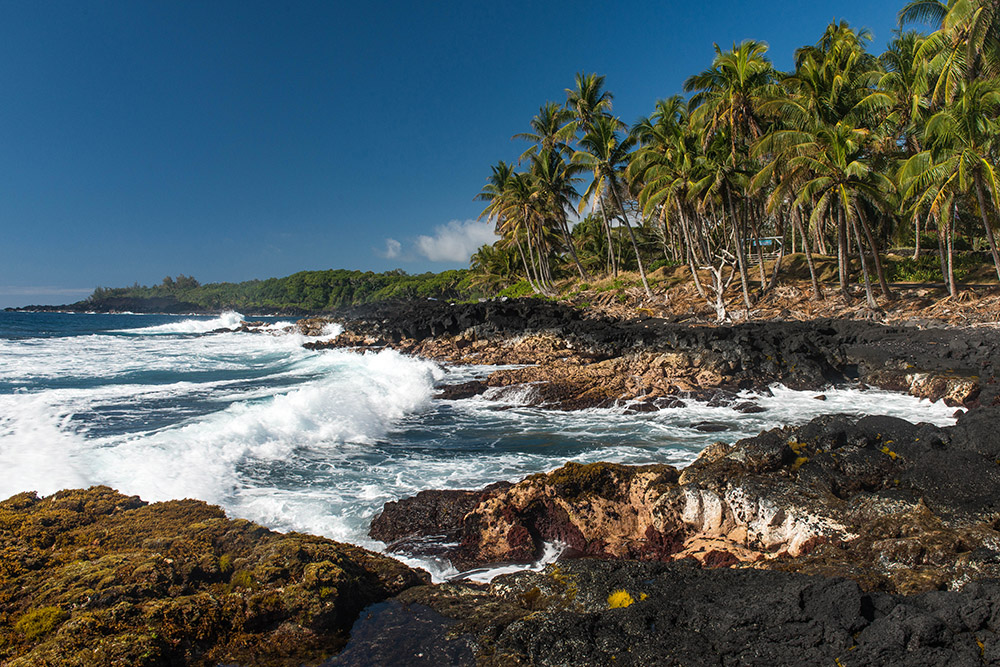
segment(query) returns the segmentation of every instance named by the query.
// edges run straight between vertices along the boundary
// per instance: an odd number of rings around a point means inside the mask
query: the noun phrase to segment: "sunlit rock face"
[[[967,580],[1000,575],[1000,534],[996,529],[1000,498],[994,493],[1000,482],[1000,435],[994,427],[1000,408],[974,410],[948,429],[886,417],[819,417],[803,427],[772,430],[729,446],[721,444],[707,449],[699,460],[682,471],[666,465],[569,464],[548,474],[533,475],[516,484],[463,496],[465,516],[451,511],[446,528],[425,519],[443,513],[439,505],[451,496],[420,496],[387,505],[377,522],[399,528],[379,535],[402,552],[417,534],[448,533],[451,546],[441,551],[460,569],[503,563],[533,561],[550,541],[566,545],[565,555],[648,560],[695,559],[708,566],[736,564],[848,576],[870,589],[909,592],[959,586]]]

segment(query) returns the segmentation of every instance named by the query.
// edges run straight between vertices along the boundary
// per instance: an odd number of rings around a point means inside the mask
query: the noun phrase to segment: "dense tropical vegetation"
[[[203,285],[191,276],[166,277],[160,285],[117,288],[98,287],[80,306],[85,309],[123,309],[124,302],[133,301],[141,306],[144,301],[154,310],[164,310],[164,304],[181,304],[181,310],[215,311],[233,309],[252,313],[286,312],[293,313],[330,311],[348,306],[379,302],[427,298],[444,299],[466,299],[477,294],[478,290],[470,281],[469,271],[459,270],[411,275],[399,270],[380,273],[342,270],[304,271],[286,277],[233,283],[212,283]]]
[[[535,294],[553,294],[559,277],[618,276],[621,271],[636,271],[647,294],[649,265],[687,265],[694,288],[725,319],[728,299],[735,293],[748,314],[755,300],[775,285],[783,257],[789,252],[805,253],[815,300],[836,296],[850,302],[859,283],[868,307],[895,298],[885,254],[890,247],[912,249],[911,264],[956,293],[957,249],[988,250],[1000,279],[1000,263],[995,230],[1000,221],[1000,184],[995,170],[1000,149],[1000,3],[996,0],[914,0],[899,11],[900,26],[883,55],[868,52],[871,34],[840,21],[829,24],[816,43],[796,50],[793,71],[780,72],[771,64],[766,43],[750,40],[717,51],[709,67],[685,80],[686,97],[674,96],[657,102],[652,113],[629,127],[612,114],[613,97],[601,75],[579,73],[562,103],[546,102],[530,122],[530,131],[515,136],[531,143],[517,165],[498,162],[478,197],[486,204],[482,216],[495,223],[500,240],[472,256],[472,280],[489,292],[524,280]],[[813,265],[815,256],[837,256],[837,293],[825,295]],[[573,210],[588,214],[572,225]]]

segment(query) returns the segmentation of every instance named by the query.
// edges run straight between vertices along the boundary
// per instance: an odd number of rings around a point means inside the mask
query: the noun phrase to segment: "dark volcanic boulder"
[[[0,663],[14,667],[41,665],[252,665],[299,665],[324,658],[342,648],[351,625],[362,608],[425,581],[425,576],[393,560],[356,547],[309,535],[276,533],[248,521],[227,519],[221,509],[193,499],[150,504],[102,486],[85,490],[64,491],[41,499],[25,492],[0,503]]]
[[[375,664],[430,664],[437,656],[460,656],[462,663],[486,665],[632,665],[707,666],[840,665],[847,667],[895,665],[980,665],[1000,662],[1000,581],[982,581],[955,592],[936,591],[908,597],[863,591],[852,581],[759,570],[704,570],[686,563],[642,563],[623,561],[578,560],[557,564],[540,573],[526,572],[498,577],[486,592],[451,586],[411,588],[394,600],[368,610],[356,624],[349,647],[326,665]]]

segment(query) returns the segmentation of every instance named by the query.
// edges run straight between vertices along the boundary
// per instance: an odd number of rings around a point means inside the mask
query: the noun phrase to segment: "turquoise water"
[[[717,440],[733,441],[779,425],[802,423],[821,413],[888,414],[945,425],[952,423],[952,408],[893,394],[845,389],[826,391],[827,401],[815,401],[814,394],[774,387],[772,396],[754,397],[766,411],[752,416],[691,402],[688,407],[638,415],[627,415],[622,408],[559,413],[525,405],[528,391],[505,395],[502,400],[435,400],[435,385],[485,376],[489,367],[445,368],[433,362],[388,351],[361,355],[345,351],[309,351],[300,346],[306,339],[286,331],[290,322],[272,318],[268,334],[235,333],[241,315],[230,313],[216,317],[3,312],[0,319],[0,497],[31,489],[44,494],[63,488],[105,484],[150,501],[191,497],[222,505],[230,515],[247,518],[279,530],[301,530],[378,549],[383,547],[366,536],[368,523],[385,502],[428,488],[476,488],[500,479],[514,480],[573,461],[665,462],[684,466],[706,445]],[[706,434],[691,427],[706,420],[727,424],[728,431]],[[440,563],[421,563],[443,576]]]

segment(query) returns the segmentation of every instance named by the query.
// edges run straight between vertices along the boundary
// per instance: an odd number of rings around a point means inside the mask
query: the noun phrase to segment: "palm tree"
[[[635,141],[630,137],[620,138],[618,130],[621,125],[620,120],[600,115],[593,120],[591,128],[579,141],[579,149],[573,154],[573,163],[592,169],[594,178],[580,202],[581,211],[589,198],[592,206],[599,205],[608,230],[610,230],[610,220],[606,209],[605,198],[609,199],[615,208],[615,213],[627,229],[635,254],[642,283],[648,297],[652,297],[634,232],[628,218],[621,196],[624,186],[622,175],[629,161],[630,151]]]
[[[539,208],[552,218],[563,235],[563,239],[581,278],[585,280],[589,278],[580,262],[569,230],[567,210],[573,207],[573,201],[579,199],[579,194],[573,185],[581,179],[574,177],[580,170],[580,166],[568,164],[559,152],[543,148],[541,152],[531,154],[531,172],[534,191],[533,196],[538,200]]]
[[[907,159],[921,151],[921,138],[927,118],[930,103],[927,62],[917,55],[925,39],[914,31],[897,31],[887,50],[879,58],[883,72],[873,90],[857,105],[870,113],[879,115],[878,122],[882,123],[877,133],[884,139],[878,151],[894,159],[902,152],[903,159]],[[912,217],[914,228],[914,261],[919,257],[921,249],[920,215],[915,211]]]
[[[788,130],[775,132],[758,145],[757,152],[769,152],[775,155],[770,167],[783,160],[789,176],[782,183],[801,184],[793,205],[811,204],[813,208],[812,218],[833,217],[842,230],[851,224],[858,247],[868,306],[877,308],[871,289],[862,238],[866,240],[873,253],[881,289],[886,298],[893,298],[879,256],[878,246],[867,220],[866,207],[883,208],[885,193],[893,188],[892,182],[882,173],[872,168],[868,160],[871,132],[842,121],[831,128],[824,125],[817,126],[812,131]],[[850,297],[843,282],[841,288],[846,300]],[[761,178],[769,172],[765,169],[757,177]]]
[[[952,225],[955,196],[954,189],[942,187],[947,181],[946,174],[935,161],[931,151],[927,150],[910,157],[900,167],[897,177],[903,201],[916,219],[923,213],[928,221],[936,220],[942,275],[951,297],[957,296],[957,287],[954,274]]]
[[[765,106],[780,118],[785,128],[812,136],[822,133],[831,138],[842,131],[834,129],[843,122],[842,130],[873,128],[884,124],[875,112],[888,104],[885,98],[872,98],[872,91],[882,74],[879,61],[865,51],[865,45],[872,39],[869,30],[853,30],[845,21],[828,25],[817,44],[798,49],[795,54],[796,70],[782,81],[789,94],[776,97]],[[815,209],[809,219],[821,241],[827,222],[834,226],[837,242],[838,274],[841,294],[848,300],[849,224],[852,219],[841,214],[817,216]],[[865,138],[866,149],[875,151],[879,132],[869,132]],[[792,179],[804,179],[807,175],[800,171]],[[876,266],[880,268],[881,262],[876,253]],[[883,290],[889,294],[886,283],[882,280]],[[870,161],[866,158],[863,163],[870,169]]]
[[[603,89],[606,76],[581,72],[576,74],[574,88],[569,88],[565,90],[567,98],[566,107],[574,116],[573,132],[587,133],[591,130],[596,119],[603,117],[607,117],[612,107],[613,94]]]
[[[926,128],[926,140],[930,153],[914,163],[909,172],[917,177],[916,188],[939,186],[943,196],[952,194],[975,199],[990,248],[997,274],[1000,280],[1000,256],[991,220],[1000,210],[1000,184],[994,164],[996,152],[1000,145],[1000,124],[997,119],[1000,108],[1000,83],[995,80],[978,80],[962,86],[954,101],[929,119]]]
[[[716,140],[724,139],[727,144],[724,161],[719,164],[718,187],[724,198],[723,205],[735,221],[735,253],[740,271],[742,292],[748,315],[751,307],[748,289],[749,282],[745,249],[748,228],[752,226],[759,233],[759,220],[753,215],[757,208],[750,200],[745,187],[750,175],[757,170],[749,163],[750,145],[758,140],[767,130],[764,114],[764,104],[780,93],[776,83],[777,74],[766,54],[768,46],[765,42],[746,40],[725,53],[715,44],[716,55],[710,68],[687,79],[684,85],[686,91],[695,93],[691,100],[693,122],[703,129],[703,144],[706,149]],[[764,289],[763,258],[759,253],[761,269],[761,288]]]
[[[535,256],[529,219],[518,205],[525,196],[524,183],[511,165],[502,161],[492,167],[491,177],[475,199],[488,202],[486,207],[480,215],[480,220],[484,217],[495,222],[497,234],[503,237],[503,243],[516,246],[523,265],[525,276],[534,291],[539,294],[545,291],[541,273],[535,266]],[[521,238],[526,238],[529,246],[530,262],[525,254]]]
[[[994,0],[950,0],[946,3],[935,0],[916,0],[907,4],[899,13],[900,23],[920,21],[937,25],[939,29],[928,37],[921,46],[918,56],[928,61],[931,71],[937,75],[933,92],[933,100],[947,105],[958,94],[962,83],[969,83],[979,78],[992,78],[1000,75],[1000,5]]]
[[[670,207],[663,208],[660,201],[651,206],[647,205],[648,194],[643,197],[643,191],[647,189],[647,180],[655,172],[663,172],[663,165],[669,172],[677,142],[683,137],[688,118],[686,101],[678,94],[670,98],[657,101],[654,113],[650,116],[640,118],[630,131],[630,135],[639,147],[632,155],[626,173],[627,180],[635,192],[639,193],[639,204],[645,221],[659,220],[664,257],[669,259],[668,241],[673,235],[673,226],[669,224],[672,217]],[[679,256],[674,245],[674,260]],[[652,178],[663,179],[662,174]],[[684,245],[683,240],[679,240],[680,245]]]
[[[532,154],[542,151],[554,151],[558,153],[567,155],[571,154],[572,150],[568,143],[574,135],[575,128],[571,122],[574,117],[572,112],[555,102],[548,102],[539,108],[539,113],[534,116],[530,123],[532,131],[524,133],[515,134],[513,138],[526,140],[534,143],[519,157],[522,161]]]

